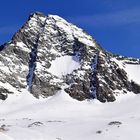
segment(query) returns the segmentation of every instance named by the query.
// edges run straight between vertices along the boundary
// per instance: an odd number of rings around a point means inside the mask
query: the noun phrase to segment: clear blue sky
[[[103,48],[107,49],[109,51],[119,54],[136,57],[140,57],[140,4],[140,0],[1,0],[0,7],[0,44],[7,42],[18,29],[24,24],[28,17],[30,13],[37,11],[43,12],[45,14],[56,14],[75,24],[80,27],[81,27],[94,37],[95,37],[97,41],[101,44]]]

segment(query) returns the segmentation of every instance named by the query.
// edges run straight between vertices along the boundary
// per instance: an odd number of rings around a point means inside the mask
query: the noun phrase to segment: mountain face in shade
[[[70,23],[58,16],[54,15],[50,15],[46,16],[41,13],[37,12],[30,16],[27,22],[23,26],[13,37],[10,42],[3,45],[3,48],[0,52],[0,99],[6,100],[9,94],[20,93],[23,89],[28,88],[31,94],[37,98],[41,97],[39,96],[46,97],[51,96],[62,90],[69,94],[73,98],[79,100],[92,99],[96,98],[102,102],[111,101],[115,101],[117,95],[122,94],[126,94],[129,92],[140,93],[140,88],[139,83],[130,79],[126,70],[125,69],[125,64],[139,65],[139,61],[136,59],[125,58],[125,62],[122,56],[116,56],[104,50],[91,36],[86,33],[81,29]]]

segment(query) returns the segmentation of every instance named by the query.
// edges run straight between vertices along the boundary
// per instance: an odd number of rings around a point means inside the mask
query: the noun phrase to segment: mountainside
[[[133,92],[137,94],[140,93],[140,88],[139,83],[129,76],[127,70],[127,64],[131,60],[125,61],[116,56],[106,51],[90,36],[81,29],[69,23],[63,19],[57,16],[53,15],[46,16],[41,13],[37,12],[30,16],[27,22],[23,26],[13,37],[11,41],[3,45],[3,49],[0,53],[0,99],[4,100],[10,95],[8,94],[20,93],[23,89],[28,88],[29,92],[33,94],[36,98],[43,97],[48,97],[54,95],[58,92],[63,90],[67,93],[72,97],[78,100],[92,99],[96,98],[102,102],[110,101],[114,101],[117,95],[126,93]],[[131,63],[133,65],[139,65],[139,61],[132,58]]]

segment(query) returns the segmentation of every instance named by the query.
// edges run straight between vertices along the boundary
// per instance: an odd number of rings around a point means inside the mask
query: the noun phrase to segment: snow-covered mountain
[[[73,98],[79,100],[92,99],[96,98],[102,102],[111,101],[115,101],[117,94],[125,94],[129,92],[140,93],[140,87],[135,79],[131,81],[125,68],[126,63],[117,57],[101,48],[99,44],[91,36],[86,33],[81,29],[61,18],[55,15],[50,15],[46,16],[41,13],[37,12],[30,16],[27,22],[23,26],[13,37],[11,41],[3,45],[3,49],[0,53],[0,98],[4,100],[10,95],[8,94],[20,93],[24,89],[28,88],[28,89],[36,98],[43,97],[48,97],[54,95],[58,92],[63,90],[67,93]]]
[[[13,37],[11,41],[1,46],[0,57],[0,136],[0,140],[94,140],[139,140],[140,136],[139,132],[140,128],[139,124],[140,118],[140,112],[137,107],[140,106],[140,85],[140,63],[139,59],[130,58],[113,54],[106,51],[89,35],[79,28],[59,17],[52,15],[46,16],[41,13],[37,12],[30,16],[28,20],[18,32]],[[109,102],[116,101],[112,103],[101,103],[101,102]]]

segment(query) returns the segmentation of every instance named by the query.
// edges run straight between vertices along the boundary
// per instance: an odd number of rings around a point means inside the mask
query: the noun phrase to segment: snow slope
[[[138,84],[140,85],[140,64],[135,64],[134,62],[131,64],[125,63],[128,61],[124,60],[120,60],[120,61],[115,58],[112,58],[112,60],[116,62],[119,66],[120,68],[125,70],[127,73],[127,77],[128,75],[129,80],[133,80],[134,81]]]
[[[132,139],[139,140],[140,136],[139,132],[140,128],[139,124],[140,122],[140,111],[136,107],[140,105],[140,96],[131,93],[127,95],[118,97],[118,99],[116,102],[103,104],[96,100],[92,101],[85,101],[81,102],[73,99],[67,94],[64,92],[59,93],[56,95],[47,99],[42,99],[38,100],[34,98],[26,90],[20,95],[15,95],[10,97],[5,101],[0,103],[0,123],[5,130],[0,130],[0,140],[91,140],[95,139],[102,140],[130,140]],[[112,123],[116,121],[116,124]]]
[[[140,83],[140,65],[132,64],[125,64],[125,70],[127,71],[128,75],[130,78],[132,80],[138,83],[139,85]]]

